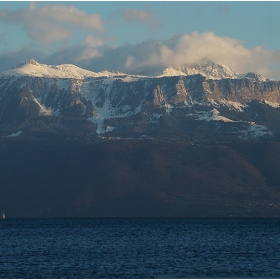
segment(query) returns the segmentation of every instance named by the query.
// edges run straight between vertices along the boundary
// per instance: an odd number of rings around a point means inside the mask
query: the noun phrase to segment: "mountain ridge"
[[[32,76],[54,78],[69,78],[84,79],[90,77],[92,78],[103,77],[130,76],[135,77],[137,76],[142,78],[147,77],[159,77],[157,78],[168,76],[186,76],[199,74],[209,79],[232,79],[247,78],[253,81],[261,82],[264,81],[269,80],[259,74],[251,72],[244,74],[239,74],[225,65],[216,63],[208,59],[204,59],[197,63],[187,64],[175,66],[170,66],[163,69],[161,74],[154,73],[149,75],[149,73],[139,75],[124,73],[117,71],[110,71],[104,70],[100,72],[95,72],[81,68],[73,64],[49,65],[38,63],[35,59],[30,59],[13,67],[9,70],[4,71],[0,73],[0,76]]]
[[[207,138],[205,133],[211,131],[219,138],[247,139],[279,137],[279,128],[275,121],[279,113],[280,99],[280,82],[268,80],[257,81],[252,79],[258,75],[251,72],[250,77],[208,79],[200,73],[189,75],[188,74],[171,76],[167,75],[151,77],[126,74],[118,72],[101,72],[97,73],[82,69],[72,65],[65,65],[51,66],[40,64],[34,60],[30,60],[7,72],[3,72],[0,76],[0,127],[11,129],[1,131],[1,135],[16,135],[20,137],[34,133],[39,128],[34,125],[38,120],[44,130],[48,130],[48,126],[52,127],[50,131],[68,131],[70,135],[73,128],[69,123],[69,119],[82,123],[87,135],[94,135],[98,137],[160,137],[164,135],[185,137],[200,134]],[[217,65],[207,59],[206,64],[211,66],[218,74],[223,72],[216,71]],[[267,114],[266,118],[262,118],[263,112]]]
[[[209,60],[205,60],[207,61],[202,61],[202,64],[194,63],[196,64],[189,64],[178,66],[172,66],[164,69],[163,74],[157,77],[170,76],[179,76],[183,75],[184,76],[200,74],[208,79],[216,80],[219,79],[239,79],[246,78],[252,81],[259,82],[263,82],[269,80],[262,76],[263,75],[252,73],[254,72],[249,72],[245,74],[239,74],[225,65],[215,63]]]
[[[121,75],[127,75],[120,72],[111,72],[106,70],[99,72],[94,72],[80,68],[73,64],[49,65],[38,63],[35,59],[30,59],[23,63],[21,63],[14,67],[9,70],[3,71],[0,76],[32,76],[36,77],[57,78],[65,78],[84,79],[90,77],[94,78],[101,77],[109,77]]]

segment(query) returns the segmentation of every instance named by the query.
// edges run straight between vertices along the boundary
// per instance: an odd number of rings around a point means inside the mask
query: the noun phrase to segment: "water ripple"
[[[0,255],[0,278],[135,278],[278,278],[280,274],[280,219],[274,219],[43,219],[13,219],[0,222],[0,238],[1,242]]]

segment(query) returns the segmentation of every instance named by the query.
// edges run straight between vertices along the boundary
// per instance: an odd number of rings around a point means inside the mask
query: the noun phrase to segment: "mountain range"
[[[279,174],[280,150],[280,82],[265,78],[255,73],[239,74],[227,67],[206,59],[197,64],[176,66],[143,71],[137,75],[111,71],[93,72],[71,65],[46,65],[30,60],[0,74],[0,208],[5,209],[7,217],[200,217],[280,217],[280,178]]]
[[[211,133],[216,140],[229,139],[249,139],[279,137],[279,126],[276,120],[279,114],[280,98],[280,85],[279,81],[270,80],[254,73],[238,74],[226,66],[217,64],[209,60],[203,60],[201,64],[167,67],[160,75],[154,76],[131,75],[119,72],[102,71],[97,73],[82,69],[76,66],[67,64],[55,66],[40,64],[34,60],[30,60],[0,74],[0,120],[1,136],[28,136],[52,133],[65,137],[102,137],[129,138],[158,137],[176,135],[183,138],[206,137],[204,132]]]

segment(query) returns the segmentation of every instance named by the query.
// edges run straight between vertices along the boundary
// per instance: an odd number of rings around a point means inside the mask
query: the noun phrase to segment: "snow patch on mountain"
[[[153,123],[158,124],[160,119],[163,115],[164,114],[153,113],[149,118],[149,119],[148,123]]]
[[[213,121],[233,122],[237,122],[222,116],[221,116],[219,111],[218,110],[214,108],[213,110],[209,111],[200,111],[195,114],[191,114],[188,116],[194,115],[197,119],[198,120],[204,120],[208,122]]]
[[[272,102],[265,100],[263,102],[268,105],[274,108],[279,108],[280,106],[280,104],[278,103]]]
[[[16,137],[20,136],[23,132],[24,131],[18,131],[16,132],[11,134],[6,137]]]
[[[42,106],[41,99],[41,98],[36,99],[36,98],[33,97],[33,99],[40,108],[40,115],[47,116],[49,116],[53,114],[53,111],[52,110],[47,108],[43,105]]]
[[[230,109],[235,110],[240,112],[244,112],[244,110],[243,109],[247,107],[248,107],[248,105],[239,103],[239,102],[228,101],[224,99],[220,100],[220,103],[225,105],[226,106]]]
[[[274,135],[272,131],[268,129],[265,125],[259,125],[253,122],[249,122],[250,125],[249,126],[247,130],[242,130],[240,135],[239,138],[243,140],[247,140],[251,138],[256,138],[263,137],[267,136],[270,137]]]
[[[157,76],[158,78],[162,77],[177,76],[186,76],[188,75],[180,70],[176,69],[173,67],[169,67],[165,69],[164,68],[163,74]]]
[[[218,108],[222,105],[226,106],[230,110],[234,110],[240,112],[244,112],[244,108],[248,107],[248,105],[247,104],[243,104],[239,102],[230,101],[225,99],[217,100],[216,101],[213,99],[208,99],[206,103],[206,105],[212,104],[211,105]]]
[[[246,73],[248,74],[240,74],[239,73],[238,78],[245,78],[250,80],[254,82],[265,82],[267,79],[261,75],[260,74],[256,74],[251,72]]]

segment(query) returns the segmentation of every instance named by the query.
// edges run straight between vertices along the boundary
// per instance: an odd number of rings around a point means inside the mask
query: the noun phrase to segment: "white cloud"
[[[211,32],[201,34],[194,32],[191,34],[186,34],[179,37],[178,36],[168,41],[160,43],[156,49],[152,48],[145,53],[149,54],[145,57],[141,57],[136,54],[133,55],[134,64],[133,67],[136,69],[140,69],[144,67],[166,67],[174,65],[179,65],[195,63],[206,57],[218,63],[226,65],[240,73],[253,72],[269,77],[273,77],[272,66],[280,63],[280,51],[274,51],[266,50],[260,46],[253,49],[246,48],[242,41],[225,37],[220,37]],[[129,65],[130,70],[133,66]]]
[[[34,40],[39,42],[44,45],[48,45],[53,42],[61,42],[66,41],[72,37],[74,29],[81,29],[103,31],[103,23],[101,17],[98,15],[85,13],[74,6],[68,7],[61,5],[51,5],[47,4],[40,8],[33,2],[26,8],[21,8],[15,11],[5,10],[0,10],[0,20],[16,24],[23,25],[30,37]]]
[[[91,59],[102,56],[102,50],[101,52],[98,48],[102,47],[104,44],[103,40],[99,39],[101,38],[96,38],[91,35],[88,35],[82,43],[81,46],[81,50],[82,48],[81,54],[74,60],[79,61],[81,61]]]
[[[96,38],[92,35],[88,35],[84,40],[82,43],[82,45],[94,48],[95,47],[100,47],[104,45],[104,43],[102,39],[98,38]]]
[[[133,66],[134,59],[133,56],[129,55],[127,58],[126,62],[125,63],[125,67],[129,69],[130,68]]]

